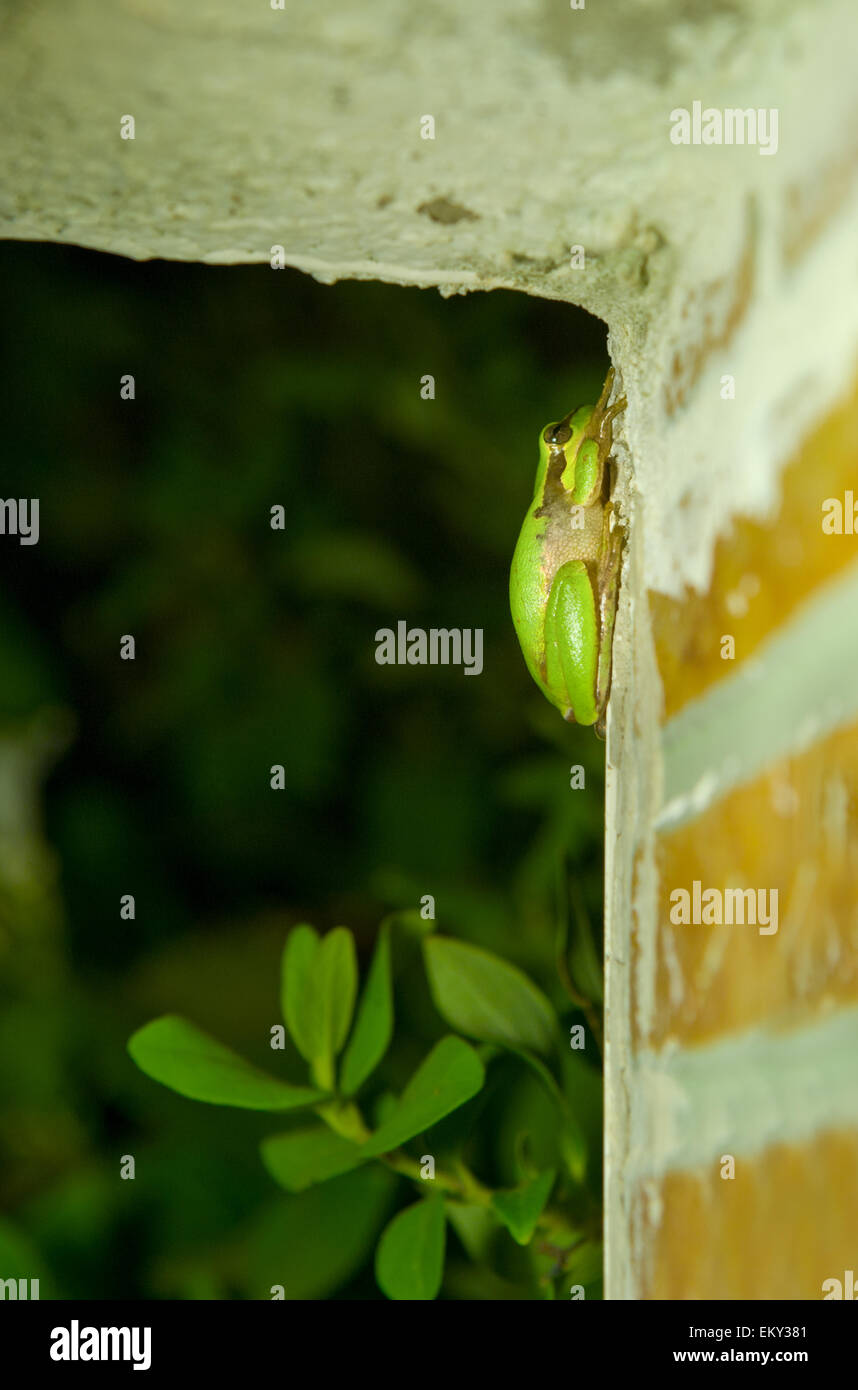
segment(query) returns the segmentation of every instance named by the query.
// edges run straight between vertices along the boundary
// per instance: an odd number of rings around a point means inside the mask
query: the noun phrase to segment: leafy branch
[[[386,1056],[394,1032],[392,926],[407,914],[383,922],[359,1001],[357,957],[352,932],[341,926],[321,936],[309,925],[298,925],[288,934],[282,957],[280,1000],[284,1023],[307,1068],[307,1085],[295,1085],[260,1070],[185,1019],[169,1014],[146,1024],[129,1039],[128,1051],[139,1068],[152,1078],[191,1099],[252,1110],[314,1116],[313,1122],[263,1139],[260,1154],[267,1171],[286,1192],[299,1193],[375,1162],[411,1181],[420,1191],[419,1201],[398,1212],[380,1234],[376,1251],[376,1279],[391,1299],[434,1299],[443,1280],[448,1219],[461,1235],[460,1213],[480,1211],[491,1229],[508,1232],[517,1246],[531,1247],[537,1284],[543,1296],[553,1297],[553,1280],[568,1270],[582,1249],[591,1254],[598,1241],[598,1215],[586,1201],[583,1185],[587,1160],[573,1110],[546,1059],[553,1059],[559,1072],[560,1029],[550,1001],[520,969],[473,945],[429,933],[421,921],[422,952],[430,993],[441,1018],[456,1031],[441,1038],[421,1061],[398,1096],[381,1094],[371,1126],[358,1096]],[[493,1188],[470,1171],[461,1151],[474,1119],[464,1124],[455,1151],[436,1162],[433,1155],[409,1153],[408,1147],[484,1092],[488,1068],[510,1054],[526,1064],[539,1079],[556,1110],[564,1169],[519,1162],[519,1183],[512,1189]]]

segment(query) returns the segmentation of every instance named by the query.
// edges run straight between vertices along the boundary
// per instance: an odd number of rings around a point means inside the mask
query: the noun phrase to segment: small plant
[[[357,1008],[358,972],[354,936],[342,926],[321,936],[309,925],[295,926],[287,937],[282,959],[280,1002],[285,1026],[307,1069],[306,1084],[295,1085],[261,1071],[181,1017],[162,1016],[137,1031],[128,1042],[129,1054],[144,1073],[190,1099],[254,1110],[302,1114],[298,1125],[262,1140],[261,1159],[276,1182],[290,1194],[330,1182],[364,1165],[380,1164],[410,1183],[417,1200],[402,1207],[380,1232],[375,1253],[375,1279],[388,1298],[399,1300],[434,1300],[444,1281],[448,1226],[473,1265],[485,1272],[481,1288],[528,1287],[542,1298],[598,1296],[601,1264],[598,1153],[601,1078],[561,1034],[562,1021],[544,993],[519,968],[472,944],[435,934],[415,913],[402,913],[383,922]],[[435,1041],[396,1095],[379,1080],[394,1033],[394,944],[405,953],[419,951],[434,1006],[452,1032]],[[577,1008],[590,1007],[571,979],[564,944],[558,955],[559,972]],[[481,1296],[461,1273],[459,1297]],[[496,1182],[512,1170],[515,1183]]]

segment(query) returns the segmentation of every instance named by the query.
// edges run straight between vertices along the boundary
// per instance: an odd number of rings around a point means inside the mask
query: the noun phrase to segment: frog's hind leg
[[[567,704],[563,711],[565,719],[592,726],[597,720],[596,686],[598,673],[599,628],[600,624],[592,581],[586,564],[580,560],[571,560],[560,566],[554,577],[546,611],[546,680],[552,691],[561,693]]]
[[[596,730],[600,737],[605,738],[605,713],[611,684],[613,636],[618,595],[623,543],[623,533],[616,521],[613,507],[609,503],[604,513],[599,582],[600,601],[598,671],[595,685],[597,707],[600,712]]]

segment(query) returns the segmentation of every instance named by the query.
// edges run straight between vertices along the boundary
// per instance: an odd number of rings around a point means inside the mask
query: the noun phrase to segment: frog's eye
[[[544,439],[549,448],[556,449],[562,448],[572,438],[572,431],[568,424],[564,421],[557,424],[547,426],[544,432]]]

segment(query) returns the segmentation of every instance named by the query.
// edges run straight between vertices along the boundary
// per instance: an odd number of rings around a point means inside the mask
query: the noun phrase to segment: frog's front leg
[[[545,641],[546,683],[565,718],[586,725],[594,725],[599,715],[596,699],[600,621],[593,585],[587,565],[581,560],[570,560],[558,569],[553,580],[545,615]]]

